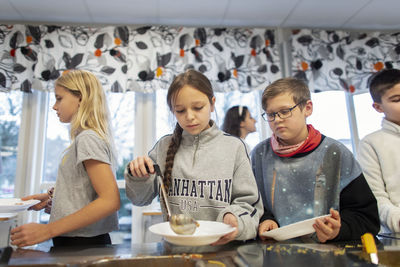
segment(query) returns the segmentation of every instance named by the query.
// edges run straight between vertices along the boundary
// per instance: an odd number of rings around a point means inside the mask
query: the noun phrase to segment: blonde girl
[[[164,174],[164,183],[167,187],[169,204],[173,214],[186,213],[199,220],[219,221],[237,227],[235,231],[222,237],[214,245],[223,244],[235,239],[244,240],[256,237],[258,221],[263,209],[249,160],[246,153],[245,146],[238,138],[228,135],[221,131],[211,119],[211,114],[214,110],[215,99],[210,81],[201,73],[194,70],[189,70],[175,77],[168,91],[167,98],[168,106],[178,121],[173,134],[162,137],[147,156],[139,157],[130,162],[125,173],[127,195],[135,205],[148,205],[158,193],[158,185],[154,173],[153,163],[158,163]]]
[[[115,177],[115,169],[116,165],[113,141],[110,129],[109,117],[105,94],[99,81],[92,73],[81,70],[73,70],[58,78],[55,84],[55,93],[56,101],[53,107],[62,123],[70,123],[70,130],[71,144],[67,149],[59,166],[54,195],[52,202],[50,220],[48,224],[29,223],[12,229],[11,234],[12,244],[21,247],[36,244],[52,238],[54,246],[93,245],[111,244],[109,232],[118,229],[118,219],[117,212],[120,206],[120,199]],[[50,198],[48,193],[29,196],[23,199],[38,199],[42,201],[33,207],[34,210],[40,210],[46,206]]]

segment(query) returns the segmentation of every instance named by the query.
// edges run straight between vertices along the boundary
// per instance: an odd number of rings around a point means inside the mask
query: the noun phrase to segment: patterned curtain
[[[337,31],[315,30],[306,30],[293,30],[291,43],[292,45],[292,66],[293,76],[307,80],[311,90],[315,92],[330,90],[345,90],[354,93],[361,93],[367,91],[367,86],[368,78],[374,73],[384,68],[400,68],[400,32],[394,33],[382,33],[374,32],[364,33]]]
[[[204,73],[212,82],[216,91],[227,91],[238,90],[244,92],[263,88],[272,81],[281,77],[280,63],[274,30],[265,29],[225,28],[194,28],[154,26],[136,28],[130,27],[110,27],[94,28],[86,26],[60,26],[0,25],[0,91],[19,90],[30,93],[32,89],[49,91],[53,89],[55,79],[70,69],[85,69],[97,74],[106,91],[121,92],[129,90],[148,92],[167,88],[175,76],[189,68],[194,68]]]

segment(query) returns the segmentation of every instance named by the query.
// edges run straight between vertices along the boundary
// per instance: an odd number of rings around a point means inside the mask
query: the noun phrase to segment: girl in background
[[[48,224],[29,223],[12,229],[11,234],[12,244],[21,247],[36,244],[52,238],[54,246],[73,246],[112,244],[108,233],[118,229],[118,217],[117,212],[120,207],[120,199],[115,177],[116,159],[110,127],[109,117],[105,94],[99,81],[92,73],[81,70],[73,70],[58,78],[55,83],[55,93],[56,101],[53,107],[62,123],[70,123],[71,145],[67,148],[59,167],[51,210],[50,220]],[[50,199],[50,194],[45,193],[26,197],[22,200],[37,199],[42,201],[33,207],[34,210],[39,210],[45,207]]]
[[[157,195],[159,186],[155,178],[153,164],[157,163],[164,174],[164,183],[167,190],[169,204],[172,214],[186,213],[198,220],[220,221],[237,228],[235,231],[224,236],[213,245],[223,244],[235,239],[244,240],[256,238],[258,222],[263,208],[249,160],[242,142],[238,139],[221,131],[211,119],[211,114],[214,110],[215,99],[210,81],[202,74],[194,70],[189,70],[176,77],[169,88],[167,96],[167,102],[177,121],[174,133],[161,138],[147,156],[138,157],[129,163],[125,172],[126,186],[127,195],[134,205],[142,206],[150,204]]]
[[[247,106],[243,106],[233,106],[226,112],[223,124],[222,130],[232,135],[236,136],[240,138],[244,141],[248,134],[256,131],[256,126],[255,128],[256,121],[251,115],[249,110]],[[250,149],[246,142],[245,143],[248,154],[250,151]]]

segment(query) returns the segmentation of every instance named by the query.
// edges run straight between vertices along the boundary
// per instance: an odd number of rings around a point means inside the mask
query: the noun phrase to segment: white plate
[[[316,230],[313,228],[313,224],[314,224],[316,219],[324,218],[328,217],[332,216],[329,213],[328,215],[324,215],[305,220],[298,222],[282,227],[269,231],[265,232],[261,234],[263,236],[272,238],[278,241],[281,241],[301,236],[313,233]]]
[[[201,246],[210,244],[215,242],[221,237],[226,234],[233,232],[236,229],[230,225],[219,222],[211,221],[201,221],[201,220],[197,222],[200,224],[193,235],[179,235],[173,232],[170,227],[169,222],[165,222],[153,225],[149,227],[149,230],[155,234],[163,236],[165,240],[169,242],[177,245],[188,246]]]
[[[0,213],[0,221],[11,219],[17,216],[17,213]]]
[[[8,199],[0,199],[0,213],[10,213],[17,212],[25,210],[34,205],[40,202],[40,200],[30,199],[32,200],[22,201],[21,199],[17,198],[12,198]]]

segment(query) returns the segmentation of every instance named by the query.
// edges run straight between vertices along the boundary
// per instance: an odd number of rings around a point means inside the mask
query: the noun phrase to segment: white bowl
[[[220,222],[210,221],[202,221],[198,221],[200,226],[198,227],[193,235],[179,235],[172,231],[170,227],[169,222],[164,222],[153,225],[148,228],[153,233],[164,237],[165,240],[173,244],[185,246],[199,246],[208,245],[215,242],[222,236],[232,232],[237,229],[229,225]]]
[[[282,227],[269,231],[267,231],[261,234],[263,236],[272,238],[278,241],[281,241],[301,236],[313,233],[316,230],[313,228],[313,224],[314,224],[316,219],[320,219],[324,218],[329,217],[332,215],[328,214],[301,221]]]

